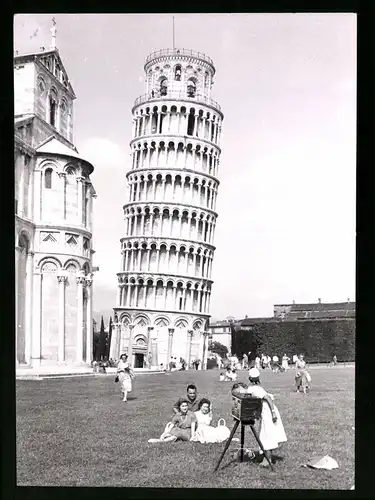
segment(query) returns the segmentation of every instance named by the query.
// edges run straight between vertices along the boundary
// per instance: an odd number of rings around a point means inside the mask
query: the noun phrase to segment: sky
[[[14,47],[20,53],[37,51],[41,45],[49,48],[51,20],[54,15],[57,25],[57,46],[77,97],[74,106],[74,141],[81,155],[93,163],[95,169],[92,180],[98,195],[94,209],[94,233],[95,265],[100,266],[94,280],[94,311],[109,315],[116,302],[117,274],[120,270],[120,238],[126,234],[122,206],[128,201],[125,175],[131,165],[129,142],[132,138],[132,107],[136,98],[145,92],[143,64],[148,54],[155,50],[172,47],[172,16],[175,15],[175,46],[203,52],[213,59],[216,71],[211,97],[220,104],[224,115],[221,143],[222,150],[219,173],[220,184],[216,208],[218,216],[214,243],[216,247],[212,273],[211,319],[273,316],[274,303],[337,301],[355,300],[356,121],[356,15],[348,13],[304,14],[267,14],[60,14],[16,15],[14,22]]]

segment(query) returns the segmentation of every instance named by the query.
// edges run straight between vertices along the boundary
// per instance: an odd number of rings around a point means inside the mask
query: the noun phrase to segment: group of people
[[[198,399],[197,394],[197,387],[191,383],[187,388],[187,395],[178,399],[172,409],[173,415],[159,438],[152,438],[147,442],[154,443],[158,442],[197,441],[202,443],[213,442],[221,442],[229,438],[229,429],[224,425],[213,426],[212,402],[207,398]],[[274,453],[281,443],[286,442],[287,438],[278,408],[275,404],[273,395],[268,393],[260,384],[260,372],[256,367],[249,369],[249,385],[242,383],[235,383],[232,387],[231,392],[232,396],[239,395],[245,393],[262,400],[262,411],[259,426],[259,437],[265,453],[259,450],[260,464],[266,467],[271,463],[275,463],[276,459]]]
[[[199,399],[197,393],[197,387],[193,384],[187,385],[187,392],[185,397],[180,397],[176,402],[172,409],[173,416],[169,422],[167,423],[163,432],[159,438],[153,438],[149,439],[149,443],[162,442],[189,441],[198,441],[202,443],[223,441],[229,437],[229,429],[225,428],[226,432],[222,432],[222,426],[212,427],[212,405],[210,400],[206,398]]]

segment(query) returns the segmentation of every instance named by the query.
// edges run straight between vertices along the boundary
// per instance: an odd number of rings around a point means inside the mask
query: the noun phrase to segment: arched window
[[[196,91],[196,87],[195,83],[191,78],[187,83],[187,93],[188,97],[195,97]]]
[[[165,78],[160,81],[160,93],[162,96],[166,96],[167,95],[168,83],[167,78]]]
[[[56,99],[55,95],[51,93],[49,96],[49,123],[53,126],[55,126],[56,122]]]
[[[175,79],[176,81],[180,81],[181,79],[181,66],[179,65],[177,65],[175,69]]]
[[[45,170],[45,188],[47,189],[51,189],[52,187],[52,170],[53,169],[49,168]]]

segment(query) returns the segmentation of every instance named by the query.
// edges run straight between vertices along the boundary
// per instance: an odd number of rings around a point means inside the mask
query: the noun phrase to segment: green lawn
[[[312,391],[307,396],[293,392],[293,370],[283,375],[266,371],[261,374],[264,387],[275,396],[289,441],[281,445],[278,454],[285,459],[277,463],[275,473],[251,463],[237,463],[230,452],[239,446],[233,442],[216,474],[212,472],[225,444],[205,444],[185,442],[148,444],[147,439],[159,436],[171,415],[171,408],[177,397],[184,395],[187,383],[196,382],[200,396],[207,396],[213,401],[214,423],[222,416],[232,428],[230,383],[219,382],[219,371],[177,372],[166,375],[138,375],[134,383],[133,392],[127,403],[122,402],[118,384],[114,383],[114,376],[85,377],[36,381],[17,381],[17,484],[39,486],[83,486],[241,488],[262,488],[349,489],[354,480],[354,367],[312,368]],[[340,468],[332,471],[303,468],[299,466],[312,458],[326,454],[336,458]],[[249,428],[246,433],[246,446],[256,448]],[[240,380],[246,381],[247,372],[240,372]]]

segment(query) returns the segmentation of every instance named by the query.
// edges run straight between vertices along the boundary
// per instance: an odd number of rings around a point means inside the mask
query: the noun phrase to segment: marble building
[[[96,196],[90,177],[94,166],[80,156],[73,142],[73,102],[76,97],[56,46],[56,27],[52,26],[52,47],[34,53],[14,55],[15,138],[14,147],[15,171],[15,254],[16,288],[16,368],[32,367],[81,366],[92,361],[92,287],[93,275],[92,258],[94,251],[92,247],[92,214],[93,200]]]
[[[134,367],[167,365],[171,357],[184,358],[189,364],[195,359],[200,359],[202,369],[206,364],[208,340],[208,325],[212,284],[211,274],[215,248],[214,236],[217,217],[216,204],[219,182],[220,137],[223,117],[219,104],[210,97],[215,69],[212,59],[202,53],[184,49],[165,49],[150,54],[145,61],[146,93],[136,99],[133,108],[133,136],[130,144],[132,161],[131,168],[126,175],[129,187],[128,201],[123,207],[125,219],[125,235],[121,240],[121,268],[118,274],[118,292],[114,315],[115,319],[111,345],[111,358],[117,358],[123,351],[128,353]]]

